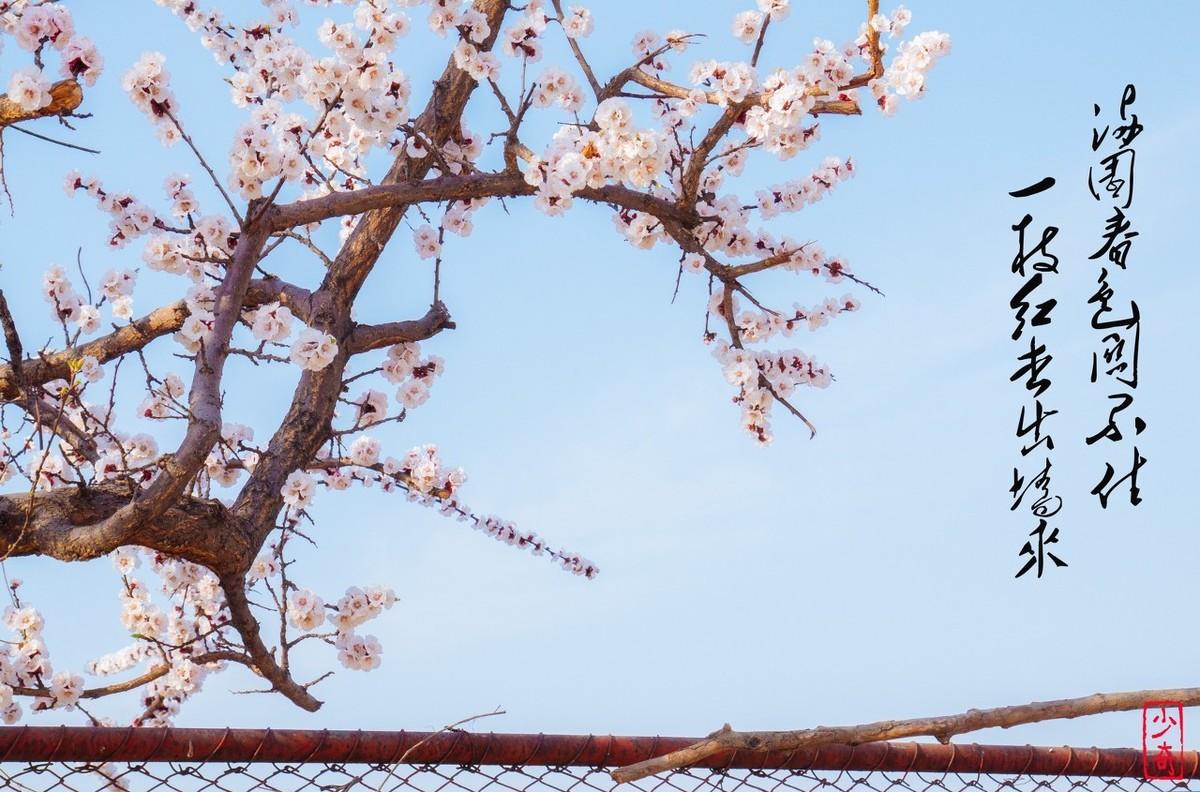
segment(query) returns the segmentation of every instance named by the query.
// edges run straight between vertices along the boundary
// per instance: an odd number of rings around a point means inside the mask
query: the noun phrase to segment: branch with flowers
[[[98,724],[92,701],[136,690],[139,724],[165,725],[211,674],[236,664],[253,672],[265,687],[309,711],[322,705],[312,689],[328,675],[297,679],[291,654],[325,644],[346,669],[378,668],[383,647],[361,627],[393,606],[396,594],[384,586],[353,587],[337,598],[301,586],[293,542],[308,541],[317,494],[378,486],[589,579],[598,573],[596,564],[502,518],[479,514],[462,501],[466,473],[444,463],[438,447],[422,442],[389,454],[381,437],[426,402],[446,362],[426,350],[456,324],[440,293],[441,264],[492,199],[527,199],[548,216],[565,215],[577,200],[611,209],[616,231],[638,250],[667,245],[679,255],[676,275],[707,282],[704,342],[711,345],[751,438],[769,444],[776,404],[816,431],[799,407],[804,387],[828,387],[832,371],[800,349],[770,349],[766,342],[820,327],[861,305],[853,294],[772,309],[753,290],[757,274],[782,270],[878,292],[842,259],[765,224],[821,200],[855,173],[854,160],[829,157],[775,184],[745,185],[743,169],[753,155],[791,160],[819,140],[821,117],[858,115],[868,106],[892,115],[902,100],[921,97],[929,67],[950,49],[947,35],[935,32],[902,39],[911,16],[902,6],[887,16],[870,0],[856,36],[842,47],[820,38],[799,62],[766,68],[773,40],[788,35],[789,0],[761,0],[733,20],[733,34],[751,50],[746,61],[697,60],[683,80],[667,78],[673,60],[704,43],[696,32],[639,33],[628,65],[605,79],[586,57],[594,18],[586,8],[534,0],[519,8],[503,0],[309,0],[330,17],[315,23],[320,47],[311,52],[289,31],[314,21],[287,0],[265,0],[266,16],[233,21],[193,0],[157,0],[200,35],[244,116],[225,158],[216,160],[194,128],[202,114],[175,96],[165,55],[149,52],[122,74],[121,86],[166,146],[179,146],[203,176],[168,175],[160,200],[144,199],[74,170],[63,179],[68,194],[90,200],[111,222],[103,243],[118,251],[139,244],[143,268],[111,270],[90,284],[81,260],[77,279],[60,265],[47,267],[40,287],[56,337],[37,349],[6,307],[0,311],[8,355],[0,370],[0,481],[15,488],[0,496],[0,560],[42,555],[69,562],[110,556],[119,574],[120,620],[133,642],[92,662],[86,672],[118,680],[86,687],[80,674],[54,669],[43,636],[44,618],[12,580],[6,623],[14,637],[0,646],[0,717],[15,723],[24,696],[35,710],[76,707]],[[76,32],[67,4],[53,0],[0,0],[0,26],[30,62],[10,75],[0,125],[74,115],[104,67],[94,44]],[[431,297],[427,312],[366,325],[351,318],[367,280],[403,235],[411,234],[414,265],[430,267]],[[421,7],[429,31],[450,41],[447,65],[427,91],[415,89],[394,57],[414,22],[403,8]],[[295,379],[282,418],[270,428],[238,424],[227,397],[265,371]],[[134,296],[140,276],[174,284],[176,299],[135,315]],[[537,67],[552,40],[570,51],[570,68]],[[493,115],[498,126],[487,134],[466,126],[468,106]],[[227,377],[230,358],[249,361],[254,377]],[[137,383],[140,401],[126,403],[117,381]],[[320,281],[305,283],[299,258],[319,266]],[[547,139],[530,120],[560,122]],[[371,166],[381,153],[390,161],[385,172]]]

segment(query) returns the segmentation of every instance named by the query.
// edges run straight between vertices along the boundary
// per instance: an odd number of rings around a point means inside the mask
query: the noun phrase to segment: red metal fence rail
[[[46,727],[0,727],[0,789],[290,789],[467,789],[473,792],[509,790],[610,790],[615,786],[606,770],[661,755],[693,742],[690,738],[443,732],[418,732]],[[1141,750],[890,742],[856,746],[836,745],[785,752],[736,752],[712,757],[701,766],[646,779],[621,789],[656,790],[736,789],[823,792],[932,790],[955,792],[1171,789],[1187,784],[1144,781]],[[1200,779],[1200,753],[1184,752],[1180,769],[1185,779]]]
[[[694,742],[695,738],[445,732],[218,729],[168,729],[23,726],[0,728],[0,762],[185,762],[394,764],[407,754],[406,764],[584,767],[619,767],[659,756]],[[699,766],[714,769],[759,769],[971,773],[1139,777],[1143,774],[1141,750],[902,742],[884,742],[856,746],[836,745],[785,752],[738,752],[711,757]],[[1183,776],[1200,779],[1200,753],[1185,752]]]

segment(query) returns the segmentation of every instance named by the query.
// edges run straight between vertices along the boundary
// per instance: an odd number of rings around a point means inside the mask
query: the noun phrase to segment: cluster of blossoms
[[[219,215],[200,216],[193,220],[194,228],[186,232],[157,234],[149,239],[142,252],[142,259],[152,270],[189,277],[195,284],[202,284],[206,278],[219,276],[219,263],[228,259],[234,246],[235,240],[227,220]]]
[[[830,371],[798,350],[766,351],[743,350],[720,340],[712,352],[720,363],[727,380],[740,389],[733,401],[742,407],[742,427],[764,445],[771,443],[770,412],[777,395],[785,399],[797,386],[804,385],[819,388],[826,388],[831,380]]]
[[[312,631],[318,628],[324,623],[326,618],[325,605],[322,599],[315,593],[307,589],[297,589],[288,597],[287,612],[288,622],[295,628],[307,631]]]
[[[35,62],[30,66],[15,70],[11,76],[6,96],[24,111],[33,112],[52,104],[51,83],[42,66],[42,55],[48,46],[59,54],[59,71],[63,78],[82,80],[89,86],[94,85],[103,67],[103,60],[90,38],[76,34],[70,11],[63,3],[50,2],[36,5],[27,3],[4,3],[3,14],[0,18],[0,30],[13,36],[20,48],[34,54]]]
[[[465,238],[473,231],[473,213],[489,201],[485,196],[464,201],[451,201],[444,212],[438,230],[428,224],[421,225],[414,231],[413,240],[415,251],[421,259],[440,258],[442,251],[442,244],[445,230]],[[452,172],[461,166],[461,160],[452,160],[450,165]],[[478,152],[472,151],[469,156],[475,156]]]
[[[888,110],[888,87],[897,95],[912,99],[920,98],[924,94],[926,74],[937,59],[949,53],[950,47],[950,39],[945,33],[933,31],[919,34],[911,40],[901,43],[898,53],[885,72],[883,79],[887,86],[881,89],[878,84],[870,86],[884,111]]]
[[[919,99],[924,93],[926,76],[936,60],[949,53],[951,44],[949,35],[938,31],[930,31],[919,34],[912,39],[901,43],[897,52],[881,77],[872,80],[867,84],[877,105],[885,115],[894,115],[898,106],[898,96],[911,100]],[[900,5],[890,16],[876,14],[863,28],[854,44],[864,52],[868,46],[868,29],[879,35],[887,34],[890,39],[900,36],[911,21],[911,11]]]
[[[564,18],[561,22],[564,33],[568,38],[575,39],[585,38],[593,32],[594,24],[591,13],[586,7],[578,6],[570,6]]]
[[[544,3],[540,0],[527,4],[525,14],[510,25],[508,29],[502,34],[499,46],[502,52],[511,57],[521,57],[527,63],[534,63],[542,58],[543,47],[540,37],[547,28],[548,18],[544,9]]]
[[[95,479],[99,481],[115,479],[121,477],[134,480],[143,486],[148,486],[153,480],[157,472],[156,464],[161,456],[157,442],[151,435],[139,433],[126,437],[120,432],[106,431],[102,439],[97,442],[98,460],[94,463]],[[81,467],[86,467],[86,460],[77,460]]]
[[[190,288],[185,298],[185,304],[188,310],[188,315],[179,330],[175,333],[174,338],[186,351],[193,354],[197,353],[214,327],[216,300],[215,291],[210,287],[198,284]]]
[[[93,660],[88,666],[89,673],[101,676],[123,672],[141,664],[161,672],[142,689],[141,699],[144,710],[134,721],[134,725],[168,726],[184,701],[200,689],[206,674],[223,667],[222,661],[207,661],[201,656],[217,649],[219,637],[230,621],[223,591],[216,576],[199,565],[132,547],[122,547],[112,552],[111,559],[121,578],[121,624],[135,637],[135,643]],[[167,608],[155,604],[151,589],[133,575],[141,564],[141,555],[148,557],[150,569],[160,581],[160,593],[167,599]]]
[[[230,183],[244,199],[261,198],[263,183],[276,178],[289,182],[298,182],[305,178],[307,166],[302,149],[301,137],[304,126],[303,118],[295,114],[283,116],[279,100],[269,100],[251,110],[249,122],[241,127],[235,136],[230,158],[231,170]]]
[[[462,468],[448,469],[441,467],[435,445],[417,446],[410,450],[403,459],[388,457],[381,460],[381,444],[373,438],[361,436],[350,445],[348,457],[333,459],[324,451],[320,461],[321,465],[316,477],[302,469],[290,473],[281,489],[284,504],[297,512],[311,506],[317,483],[323,484],[332,490],[346,490],[356,480],[368,487],[378,482],[384,491],[390,491],[398,487],[409,493],[411,499],[433,503],[435,499],[446,500],[467,480]],[[350,466],[352,472],[346,473],[343,466]]]
[[[100,285],[101,292],[110,305],[113,317],[121,319],[130,319],[132,315],[132,294],[136,281],[136,273],[129,270],[109,270]]]
[[[545,541],[532,532],[521,531],[512,523],[493,516],[479,516],[458,499],[458,492],[467,479],[462,468],[449,468],[442,465],[436,446],[431,444],[412,448],[400,459],[382,456],[380,443],[372,438],[361,436],[352,443],[347,457],[335,460],[327,459],[326,466],[315,475],[303,470],[292,471],[281,489],[284,504],[296,513],[311,505],[318,483],[334,490],[344,490],[356,481],[367,487],[377,482],[384,492],[400,489],[405,492],[409,500],[438,509],[444,514],[472,524],[474,528],[506,544],[531,551],[536,556],[547,555],[568,571],[591,578],[599,574],[596,565],[579,555],[549,548]],[[271,562],[264,556],[262,561],[264,574]]]
[[[133,102],[156,126],[160,140],[169,146],[181,139],[182,133],[174,116],[177,107],[175,98],[169,87],[169,73],[165,67],[165,57],[162,53],[148,52],[122,77],[122,89],[128,93]]]
[[[166,178],[163,185],[167,198],[172,202],[171,213],[174,217],[187,220],[188,228],[171,228],[151,214],[152,226],[160,231],[149,238],[142,251],[142,259],[151,270],[188,277],[199,289],[207,290],[206,279],[219,279],[223,274],[222,267],[232,254],[237,237],[228,220],[223,215],[198,215],[199,205],[190,187],[190,180],[187,176],[176,174]]]
[[[291,348],[290,355],[291,362],[303,369],[313,371],[319,371],[331,363],[337,355],[338,351],[337,341],[332,335],[314,328],[305,328],[297,337]]]
[[[535,90],[532,96],[533,107],[546,108],[554,104],[569,112],[577,112],[582,108],[584,101],[584,95],[582,89],[570,75],[561,69],[551,68],[542,73],[535,83]]]
[[[183,18],[192,29],[201,30],[201,39],[219,63],[232,66],[231,97],[235,105],[251,108],[249,121],[235,134],[230,156],[230,184],[245,199],[262,196],[265,184],[276,179],[312,187],[312,197],[329,191],[328,179],[346,175],[348,188],[364,171],[363,159],[375,145],[393,145],[392,136],[409,121],[410,86],[407,77],[389,58],[399,39],[409,31],[410,19],[385,0],[364,0],[357,4],[352,22],[337,24],[328,19],[318,30],[318,39],[332,53],[321,58],[307,51],[284,33],[285,26],[297,24],[296,14],[289,3],[276,0],[267,3],[271,19],[241,28],[227,23],[216,10],[207,12],[188,0],[156,0]],[[458,10],[459,2],[436,4],[429,21],[432,28],[465,26],[479,42],[488,34],[485,18],[475,9]],[[318,118],[309,121],[297,113],[284,111],[285,104],[301,100],[315,111]]]
[[[97,307],[86,302],[82,296],[75,291],[63,268],[59,265],[53,265],[45,271],[42,281],[42,296],[50,305],[55,319],[76,329],[81,333],[88,334],[95,332],[99,326],[100,315]]]
[[[83,398],[88,386],[103,379],[105,370],[94,356],[86,355],[70,362],[71,379],[55,379],[42,384],[39,397],[42,409],[54,415],[59,435],[56,442],[31,453],[22,465],[6,446],[3,452],[10,457],[0,469],[0,484],[9,479],[14,472],[23,472],[37,490],[49,490],[68,484],[97,484],[118,478],[147,486],[159,472],[157,464],[161,456],[157,441],[149,434],[124,432],[112,426],[111,405],[91,404]],[[164,417],[173,409],[180,414],[184,409],[175,401],[182,393],[182,382],[173,374],[141,405],[145,417]],[[32,449],[35,438],[30,436],[24,450]]]
[[[822,199],[837,184],[850,178],[854,173],[854,164],[852,159],[848,158],[844,161],[831,156],[823,161],[821,167],[813,171],[808,177],[769,187],[756,193],[757,207],[763,219],[769,219],[785,212],[795,212]]]
[[[428,27],[438,35],[444,37],[451,31],[458,30],[462,36],[451,53],[456,66],[465,71],[475,80],[484,81],[498,78],[500,65],[498,60],[492,52],[478,49],[492,33],[487,17],[478,10],[457,0],[439,0],[431,4],[431,12],[428,18]]]
[[[355,629],[391,608],[396,600],[394,590],[380,586],[370,586],[366,588],[350,587],[335,605],[326,605],[319,595],[308,589],[295,588],[287,598],[285,608],[287,621],[291,626],[310,633],[318,629],[327,621],[334,629],[333,644],[338,651],[339,663],[351,670],[373,670],[381,664],[382,647],[375,636],[358,634]]]
[[[829,370],[798,350],[746,350],[740,343],[762,343],[777,335],[789,336],[802,325],[816,331],[840,313],[857,311],[861,303],[850,294],[837,299],[831,298],[806,310],[796,303],[790,315],[771,311],[739,311],[737,298],[720,289],[710,298],[709,312],[724,320],[727,300],[732,313],[730,324],[736,328],[738,343],[717,342],[713,351],[727,381],[739,389],[733,401],[742,407],[742,427],[762,445],[771,443],[770,417],[776,399],[787,398],[799,385],[825,389],[833,379]],[[811,261],[814,274],[821,271],[832,281],[839,280],[845,273],[840,266],[834,268],[815,245],[809,245],[798,251],[788,262],[790,268],[798,269],[797,259]]]
[[[597,188],[611,182],[628,182],[638,187],[646,188],[663,172],[669,162],[670,150],[665,136],[661,131],[634,128],[632,108],[621,98],[610,98],[599,104],[595,113],[596,132],[583,126],[565,125],[555,134],[553,143],[543,157],[533,162],[524,174],[525,183],[537,189],[535,206],[549,215],[558,215],[570,208],[573,194],[584,187]]]
[[[390,383],[399,387],[395,398],[407,409],[416,408],[428,400],[431,387],[435,378],[443,373],[445,366],[443,359],[438,356],[432,356],[422,359],[419,343],[413,342],[406,342],[394,345],[388,349],[386,358],[382,365],[382,376]],[[386,412],[386,406],[381,412],[377,397],[373,409],[374,414],[380,415]],[[366,412],[364,407],[359,407],[359,420]]]
[[[35,711],[53,709],[73,709],[83,691],[83,677],[67,672],[54,672],[48,650],[42,638],[45,620],[36,608],[17,605],[6,609],[4,616],[5,626],[15,634],[13,640],[0,643],[0,718],[7,724],[13,724],[20,719],[22,712],[20,705],[13,700],[14,687],[36,690],[31,708]],[[20,585],[18,580],[13,582],[13,592]]]
[[[754,91],[757,86],[757,79],[754,67],[744,62],[720,62],[712,60],[707,60],[694,63],[689,72],[689,78],[693,85],[706,87],[712,89],[714,101],[721,107],[741,101]],[[690,97],[694,103],[698,97]]]
[[[230,487],[237,483],[243,472],[252,472],[258,462],[261,451],[249,445],[254,440],[254,430],[250,427],[240,423],[226,422],[222,425],[220,441],[209,454],[205,463],[205,473],[210,481],[224,487]]]
[[[100,181],[91,177],[83,177],[76,171],[70,171],[65,178],[63,185],[68,195],[72,195],[78,190],[82,190],[95,199],[100,209],[111,216],[109,246],[113,248],[121,248],[129,241],[146,233],[158,223],[155,212],[131,195],[120,193],[110,193],[104,190]]]
[[[283,343],[291,334],[293,316],[290,309],[276,301],[263,305],[252,314],[249,320],[251,325],[251,330],[253,337],[262,342]]]
[[[396,599],[395,594],[389,587],[369,587],[365,590],[352,586],[334,607],[328,618],[336,630],[335,646],[338,650],[338,660],[347,668],[355,670],[372,670],[378,667],[381,661],[382,648],[375,636],[355,633],[355,628],[391,608]]]
[[[149,394],[140,405],[138,411],[139,416],[148,419],[164,419],[172,416],[179,417],[185,415],[185,406],[181,401],[186,390],[183,381],[177,374],[169,373],[150,389]]]
[[[860,307],[859,301],[851,295],[845,295],[840,298],[830,298],[818,305],[805,309],[795,303],[791,315],[786,315],[772,311],[745,311],[736,315],[735,321],[741,340],[748,343],[764,342],[777,335],[789,336],[800,326],[805,326],[811,331],[826,325],[830,319],[843,312],[852,312]]]

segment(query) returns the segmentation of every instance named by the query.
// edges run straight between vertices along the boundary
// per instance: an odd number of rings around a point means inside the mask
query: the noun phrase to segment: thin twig
[[[99,150],[93,149],[63,141],[38,133],[23,128],[15,124],[9,124],[8,128],[53,144],[93,154],[101,154]]]

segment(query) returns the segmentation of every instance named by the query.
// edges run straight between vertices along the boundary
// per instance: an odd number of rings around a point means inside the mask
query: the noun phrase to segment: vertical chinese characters
[[[1010,509],[1014,511],[1024,506],[1037,522],[1018,554],[1023,564],[1016,574],[1018,578],[1034,570],[1039,579],[1047,567],[1047,559],[1056,567],[1068,566],[1049,546],[1059,543],[1059,529],[1049,524],[1061,511],[1063,502],[1052,486],[1053,418],[1059,411],[1047,407],[1047,395],[1052,385],[1049,368],[1054,358],[1044,341],[1038,341],[1037,329],[1050,325],[1057,300],[1050,295],[1048,280],[1056,280],[1059,272],[1059,258],[1051,252],[1051,245],[1058,233],[1058,227],[1048,225],[1037,232],[1032,214],[1027,214],[1011,228],[1017,234],[1017,252],[1012,261],[1011,273],[1022,281],[1009,301],[1015,323],[1011,337],[1014,342],[1020,342],[1016,368],[1009,380],[1023,384],[1025,392],[1016,427],[1016,436],[1020,442],[1021,463],[1013,468]],[[1009,193],[1015,198],[1026,199],[1051,189],[1056,181],[1048,177],[1028,187]]]
[[[1132,464],[1127,473],[1118,477],[1114,463],[1106,460],[1104,472],[1091,492],[1106,510],[1114,493],[1120,488],[1123,496],[1127,490],[1130,503],[1135,506],[1142,502],[1137,473],[1147,461],[1133,440],[1146,429],[1146,421],[1133,413],[1135,393],[1139,382],[1139,357],[1141,338],[1141,316],[1137,303],[1130,299],[1127,310],[1115,308],[1116,290],[1112,284],[1127,272],[1134,240],[1139,234],[1127,214],[1134,201],[1136,151],[1132,144],[1144,129],[1131,107],[1136,100],[1136,87],[1129,83],[1122,92],[1117,115],[1109,125],[1092,127],[1092,152],[1101,158],[1089,169],[1088,189],[1095,200],[1111,208],[1102,233],[1100,247],[1088,258],[1100,261],[1096,290],[1087,301],[1092,310],[1091,327],[1099,336],[1091,356],[1090,382],[1108,390],[1107,418],[1100,421],[1101,427],[1085,439],[1090,447],[1104,440],[1111,453],[1110,459],[1128,454],[1128,450],[1117,448],[1123,441],[1132,446]],[[1094,105],[1093,115],[1099,119],[1102,111],[1099,105]]]

